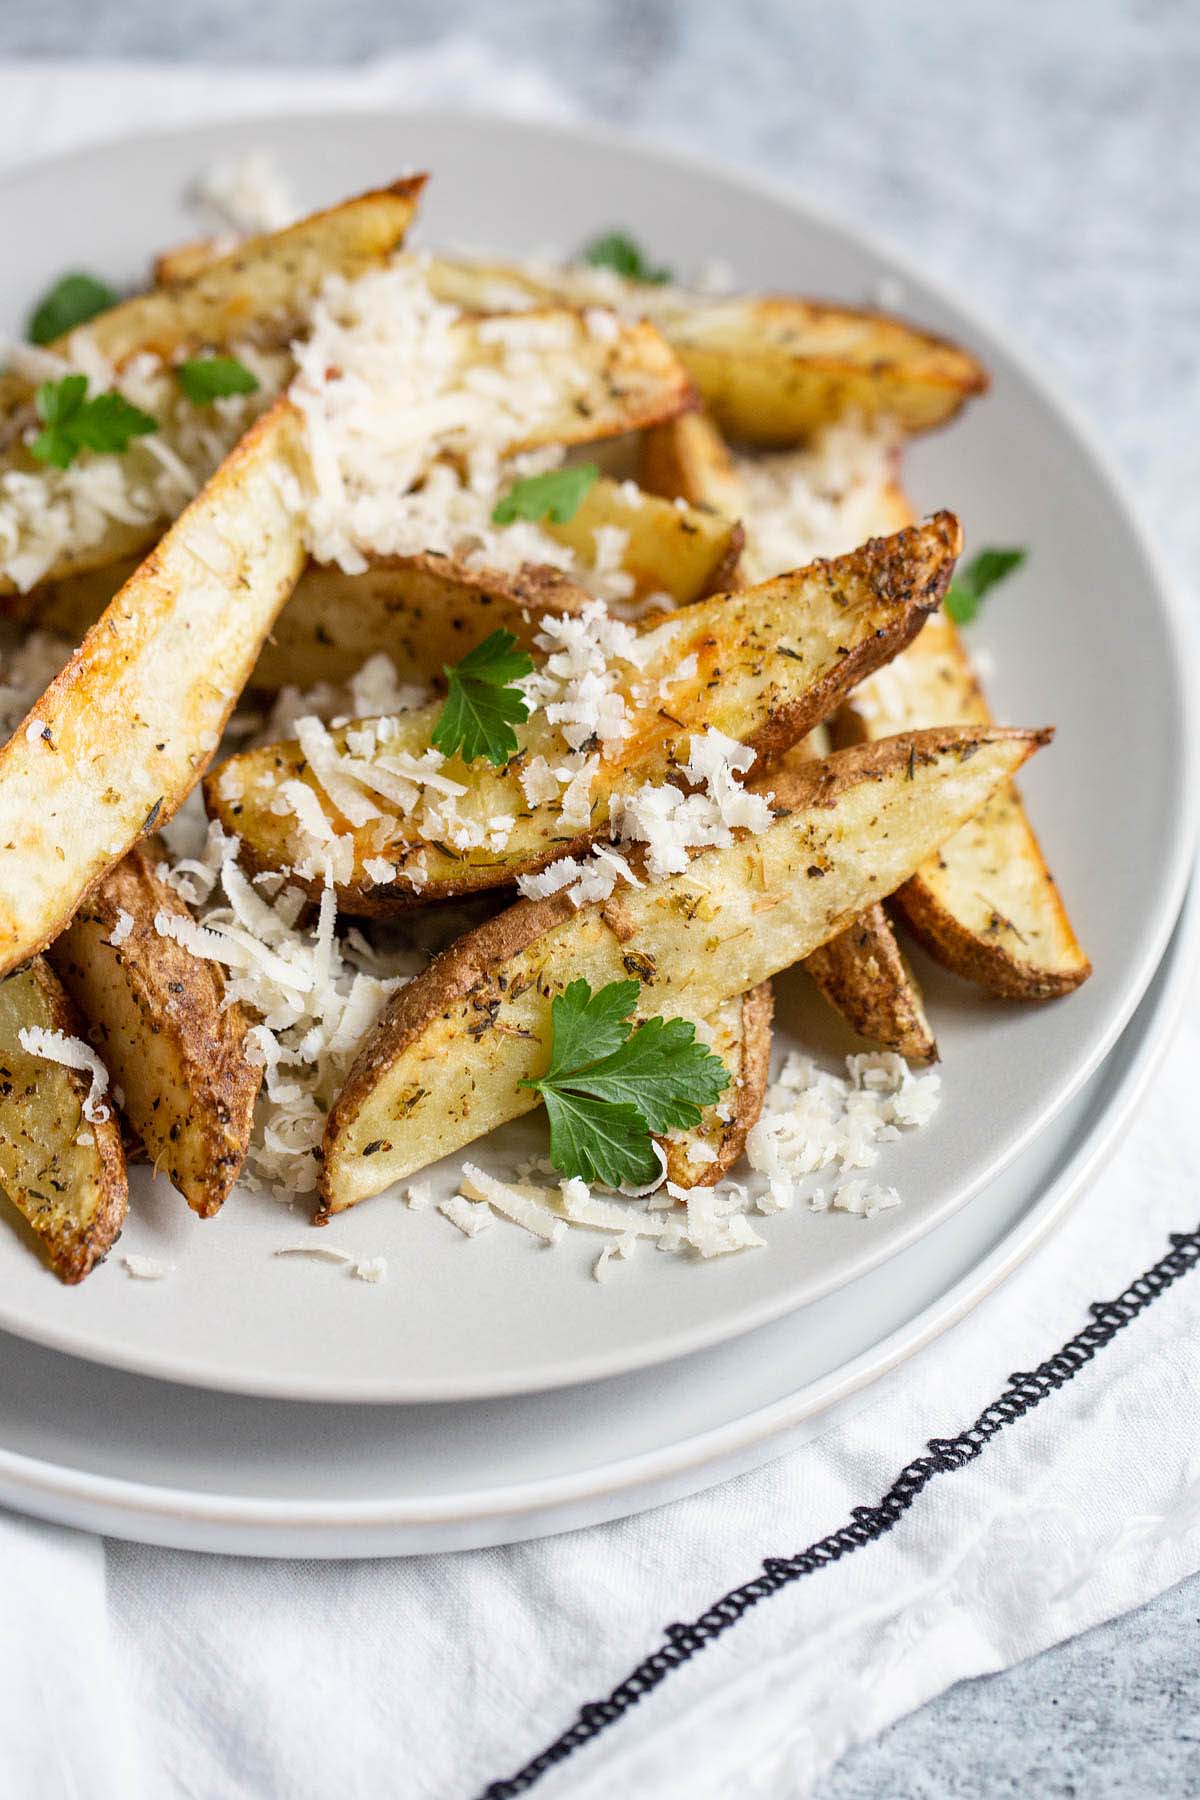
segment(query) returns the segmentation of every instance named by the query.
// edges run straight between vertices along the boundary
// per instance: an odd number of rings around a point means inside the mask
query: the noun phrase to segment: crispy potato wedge
[[[688,759],[690,733],[712,726],[749,744],[767,765],[830,713],[857,679],[910,640],[947,586],[960,540],[957,520],[945,513],[923,526],[749,590],[698,603],[656,628],[657,652],[627,684],[634,730],[615,756],[598,759],[590,793],[589,825],[565,824],[561,798],[530,805],[520,782],[522,770],[536,753],[562,754],[558,730],[539,712],[520,730],[521,752],[502,768],[450,758],[438,774],[463,786],[457,814],[484,827],[501,814],[514,819],[504,847],[456,852],[443,842],[424,842],[417,822],[392,807],[368,817],[356,827],[336,809],[296,740],[251,750],[224,763],[204,786],[208,812],[242,840],[242,858],[251,869],[300,869],[306,860],[306,827],[292,810],[276,810],[283,782],[302,782],[322,808],[326,826],[354,842],[354,876],[338,883],[339,904],[349,913],[370,914],[510,884],[518,876],[579,850],[603,832],[613,800],[650,780],[662,780]],[[397,717],[378,756],[381,781],[398,754],[420,757],[428,747],[440,708],[436,704]],[[392,881],[373,883],[365,864],[381,856],[400,871]],[[417,892],[402,865],[419,856],[423,879]],[[371,764],[355,757],[356,782],[372,773]],[[355,727],[332,733],[339,754]],[[658,689],[668,679],[669,713]]]
[[[1091,972],[1090,962],[1079,944],[1014,786],[997,792],[975,818],[906,883],[893,902],[915,935],[943,966],[1004,998],[1038,1000],[1061,996],[1079,986]],[[917,643],[882,676],[867,683],[852,699],[838,730],[842,740],[883,738],[896,731],[950,723],[985,724],[991,720],[988,706],[957,629],[941,610]]]
[[[6,972],[54,938],[70,919],[90,886],[144,834],[171,816],[209,762],[269,628],[295,583],[304,557],[300,529],[280,492],[280,477],[295,467],[299,419],[281,402],[255,426],[121,591],[0,753],[0,972]]]
[[[402,240],[425,178],[413,177],[305,219],[283,231],[250,240],[185,283],[133,297],[96,317],[79,330],[117,368],[139,352],[151,352],[165,359],[206,349],[231,349],[244,344],[283,349],[295,335],[316,292],[331,272],[354,276],[384,261]],[[118,506],[92,539],[67,546],[42,579],[51,581],[99,568],[146,551],[160,535],[166,520],[146,517],[144,491],[159,465],[143,440],[136,438],[118,462],[130,491],[142,490],[142,502],[121,516]],[[11,371],[0,377],[0,474],[9,469],[54,482],[59,476],[32,459],[21,438],[32,417],[34,384]],[[19,546],[6,554],[0,574],[0,601],[7,595],[10,609],[22,613],[21,591],[28,587]],[[71,334],[49,347],[65,356],[72,354]],[[234,423],[224,428],[230,450],[241,428]],[[209,431],[223,429],[214,418]],[[284,357],[284,380],[291,362]]]
[[[459,661],[465,650],[498,627],[510,630],[522,648],[530,649],[542,615],[577,611],[589,597],[570,577],[547,565],[526,565],[517,572],[468,567],[452,556],[429,553],[414,557],[375,557],[364,573],[349,575],[334,565],[308,564],[264,647],[249,685],[264,690],[348,680],[374,652],[388,653],[402,679],[423,683],[440,679],[444,663]],[[595,531],[607,525],[628,533],[621,566],[634,578],[634,598],[666,592],[678,607],[733,585],[742,536],[740,527],[693,508],[681,510],[655,496],[643,496],[640,503],[623,492],[623,484],[602,480],[596,483],[575,518],[563,527],[547,521],[546,531],[590,559]],[[23,598],[22,613],[35,615],[38,625],[78,643],[138,564],[125,561],[57,580]]]
[[[307,308],[330,273],[353,277],[384,262],[403,241],[427,177],[417,174],[311,215],[282,230],[246,240],[230,253],[202,263],[190,278],[134,296],[101,313],[80,328],[108,362],[118,367],[138,353],[149,352],[163,359],[247,342],[270,348],[287,344],[301,323]],[[33,384],[10,371],[0,377],[0,422],[7,424],[31,405]],[[72,333],[47,347],[69,356]]]
[[[382,652],[390,656],[401,678],[416,683],[441,678],[443,665],[459,660],[467,649],[497,627],[509,630],[523,649],[531,649],[543,615],[579,612],[590,596],[556,568],[530,564],[514,574],[490,569],[468,569],[452,557],[432,553],[417,557],[379,557],[361,574],[349,575],[336,566],[308,563],[261,651],[247,686],[266,693],[290,684],[307,688],[321,681],[346,683],[371,655]],[[46,589],[36,617],[39,626],[76,642],[92,626],[120,583],[106,570],[64,580]]]
[[[707,413],[697,409],[644,432],[640,445],[639,482],[648,491],[672,500],[682,498],[694,507],[713,511],[724,518],[744,521],[747,514],[747,495],[731,452]]]
[[[621,566],[633,579],[635,597],[665,592],[679,606],[732,588],[744,537],[738,523],[691,506],[677,507],[657,495],[630,489],[628,484],[601,478],[588,490],[572,518],[562,525],[546,519],[541,529],[588,561],[594,556],[597,531],[614,528],[626,533],[627,542],[621,556]]]
[[[579,976],[595,989],[633,974],[644,984],[642,1014],[706,1019],[725,1001],[807,956],[875,901],[893,890],[1049,737],[1049,733],[966,727],[919,733],[847,751],[789,773],[780,811],[770,829],[731,846],[701,852],[682,875],[575,909],[566,893],[518,904],[462,937],[395,996],[365,1041],[326,1123],[321,1218],[344,1209],[537,1105],[536,1094],[517,1083],[543,1066],[547,1052],[551,998]]]
[[[923,431],[950,421],[970,397],[986,390],[989,377],[976,359],[950,343],[884,314],[791,297],[746,295],[717,299],[649,285],[628,283],[622,301],[655,321],[674,346],[717,425],[733,439],[761,447],[782,447],[803,441],[822,425],[852,413],[867,419],[884,416],[896,419],[909,432]],[[429,283],[441,299],[483,311],[507,310],[516,303],[545,304],[554,298],[584,303],[589,294],[590,271],[569,269],[532,276],[518,268],[435,256],[428,264]]]
[[[882,905],[874,905],[862,913],[845,929],[805,959],[804,966],[825,999],[861,1037],[916,1064],[934,1063],[938,1057],[936,1040],[926,1016],[921,990],[900,948]]]
[[[239,1005],[226,1006],[221,968],[155,931],[155,916],[160,913],[191,919],[183,900],[154,871],[163,849],[152,839],[137,846],[101,879],[48,955],[56,973],[89,1022],[91,1038],[124,1097],[122,1108],[154,1167],[166,1173],[196,1214],[209,1218],[221,1208],[245,1160],[263,1070],[247,1058],[245,1038],[250,1022]],[[131,922],[119,945],[110,941],[123,913]]]
[[[77,1284],[104,1258],[120,1234],[128,1204],[127,1170],[119,1126],[109,1105],[108,1117],[88,1123],[81,1112],[91,1085],[89,1076],[30,1054],[20,1045],[20,1030],[39,1027],[83,1039],[86,1029],[74,1005],[43,958],[36,957],[0,982],[0,1186],[39,1240],[52,1270],[64,1283]]]
[[[936,1041],[929,1026],[919,985],[900,949],[883,908],[876,904],[804,963],[822,995],[858,1034],[919,1064],[937,1060]],[[739,469],[712,420],[702,411],[666,423],[643,435],[641,478],[669,498],[677,492],[696,505],[711,505],[717,512],[754,522]],[[879,529],[901,529],[912,521],[901,489],[893,483]],[[808,760],[826,753],[812,733],[787,753],[783,765]]]
[[[730,1101],[729,1118],[723,1118],[717,1106],[705,1108],[700,1123],[689,1131],[682,1131],[660,1139],[666,1162],[667,1179],[681,1188],[713,1185],[731,1171],[741,1158],[748,1134],[760,1116],[768,1082],[774,995],[769,981],[722,1004],[708,1019],[705,1041],[726,1066],[733,1086],[725,1098]]]

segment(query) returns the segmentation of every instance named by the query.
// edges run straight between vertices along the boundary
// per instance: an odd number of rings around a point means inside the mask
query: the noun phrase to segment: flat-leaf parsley
[[[31,314],[27,328],[29,340],[38,345],[47,345],[117,303],[118,296],[107,284],[86,272],[74,271],[63,275],[44,295]]]
[[[601,235],[590,241],[582,250],[583,261],[592,266],[609,268],[625,279],[648,285],[664,285],[673,279],[672,271],[664,267],[653,267],[636,241],[628,233],[617,230]]]
[[[175,367],[176,380],[186,397],[197,405],[207,405],[217,399],[229,396],[249,394],[258,390],[260,384],[253,372],[235,358],[226,356],[190,358]]]
[[[431,736],[433,746],[447,756],[458,753],[467,763],[480,756],[501,767],[519,747],[512,726],[529,718],[529,708],[523,691],[515,684],[533,671],[533,660],[524,652],[514,650],[517,640],[509,631],[498,629],[455,665],[443,665],[449,691]]]
[[[551,1002],[552,1041],[549,1064],[543,1076],[521,1082],[541,1095],[549,1116],[551,1161],[564,1174],[617,1187],[627,1183],[645,1184],[658,1174],[660,1166],[652,1145],[652,1133],[689,1128],[700,1122],[702,1108],[715,1102],[729,1084],[729,1072],[714,1054],[695,1040],[695,1026],[685,1019],[654,1017],[634,1028],[629,1019],[641,991],[638,981],[614,982],[593,993],[587,981],[579,978]]]
[[[585,495],[598,477],[599,469],[595,464],[588,463],[567,466],[517,481],[493,508],[492,523],[504,525],[522,519],[536,523],[549,518],[555,523],[564,524],[574,517]]]
[[[982,601],[990,589],[1020,567],[1027,557],[1025,548],[1002,548],[988,547],[981,551],[959,574],[951,584],[944,601],[946,613],[957,624],[971,623],[977,615]]]
[[[65,470],[82,448],[101,453],[123,452],[134,437],[157,432],[159,422],[114,391],[105,391],[88,398],[88,376],[74,373],[58,381],[43,383],[36,392],[36,410],[44,428],[29,446],[33,457]]]

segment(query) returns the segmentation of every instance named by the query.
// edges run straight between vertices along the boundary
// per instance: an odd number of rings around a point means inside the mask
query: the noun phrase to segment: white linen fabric
[[[1200,1225],[1190,1115],[1200,1052],[1200,1008],[1193,1005],[1183,1036],[1120,1153],[1055,1239],[979,1311],[798,1452],[709,1493],[622,1523],[509,1549],[363,1564],[266,1563],[126,1546],[0,1514],[0,1792],[28,1799],[157,1800],[162,1796],[306,1800],[468,1796],[516,1770],[660,1643],[666,1622],[693,1619],[771,1556],[789,1557],[875,1500],[930,1437],[957,1433],[1002,1389],[1014,1364],[1030,1369],[1086,1323],[1088,1303],[1114,1295],[1167,1249],[1168,1234]],[[999,1435],[976,1462],[936,1480],[886,1538],[768,1598],[536,1789],[576,1800],[803,1794],[841,1752],[965,1676],[999,1669],[1141,1602],[1200,1567],[1200,1273],[1184,1277],[1066,1387]],[[553,116],[567,108],[536,71],[508,69],[464,40],[334,75],[88,66],[0,66],[0,163],[190,116],[449,98]]]

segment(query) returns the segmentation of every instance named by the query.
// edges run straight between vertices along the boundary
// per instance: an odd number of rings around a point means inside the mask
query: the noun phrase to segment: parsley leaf
[[[134,437],[158,431],[158,421],[110,390],[88,399],[88,376],[74,373],[56,382],[46,382],[37,388],[36,411],[45,428],[29,446],[33,457],[62,469],[68,468],[81,448],[109,454],[124,451]]]
[[[598,465],[588,463],[567,466],[517,481],[493,508],[492,523],[504,525],[522,519],[536,523],[548,518],[559,524],[565,524],[575,515],[585,495],[599,476]]]
[[[207,405],[219,398],[256,392],[260,385],[257,377],[237,359],[225,355],[187,359],[175,367],[175,374],[179,385],[187,398],[197,405]]]
[[[118,296],[105,283],[85,272],[71,272],[62,276],[45,294],[30,315],[27,328],[29,340],[38,345],[48,344],[117,303]]]
[[[956,624],[970,623],[977,616],[982,600],[990,589],[1022,565],[1028,554],[1024,548],[1001,548],[989,547],[981,551],[952,582],[944,600],[945,610]]]
[[[549,1116],[551,1161],[564,1174],[616,1186],[653,1180],[659,1165],[651,1144],[651,1133],[697,1125],[703,1106],[713,1103],[729,1084],[729,1074],[719,1059],[695,1039],[695,1025],[682,1019],[649,1018],[635,1029],[628,1021],[641,989],[636,981],[611,983],[594,994],[585,980],[579,978],[551,1002],[552,1040],[549,1064],[543,1077],[521,1082],[541,1095]]]
[[[430,738],[433,746],[445,755],[459,754],[466,763],[482,755],[496,766],[502,766],[519,748],[512,726],[529,718],[529,706],[521,689],[512,684],[533,671],[533,661],[526,653],[513,650],[517,640],[509,631],[498,629],[454,666],[443,665],[449,684],[447,697]]]
[[[612,231],[592,239],[584,248],[582,254],[584,262],[592,266],[609,268],[627,280],[650,285],[664,285],[673,279],[672,271],[664,267],[652,267],[635,239],[623,231]]]

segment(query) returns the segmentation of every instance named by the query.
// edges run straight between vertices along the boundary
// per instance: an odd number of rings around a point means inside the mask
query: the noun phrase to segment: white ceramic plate
[[[323,203],[417,165],[434,170],[422,233],[428,242],[570,247],[605,225],[624,224],[685,273],[719,251],[745,286],[806,290],[859,302],[898,277],[910,315],[980,351],[995,376],[994,394],[951,431],[923,442],[911,457],[910,484],[919,507],[951,506],[964,518],[970,541],[1029,544],[1030,566],[989,608],[975,636],[995,657],[994,701],[1007,722],[1059,724],[1059,740],[1031,766],[1025,792],[1097,974],[1076,996],[1046,1008],[999,1005],[921,965],[944,1058],[944,1105],[930,1128],[892,1148],[877,1173],[907,1196],[904,1208],[874,1221],[799,1212],[767,1222],[772,1249],[700,1266],[646,1252],[603,1288],[588,1279],[597,1241],[577,1233],[552,1254],[505,1226],[469,1243],[438,1215],[415,1215],[385,1196],[334,1222],[322,1242],[390,1261],[391,1280],[370,1288],[330,1266],[271,1259],[274,1248],[304,1238],[306,1224],[263,1198],[235,1197],[217,1221],[199,1225],[165,1186],[140,1179],[122,1249],[166,1258],[177,1271],[157,1286],[130,1282],[116,1257],[77,1291],[62,1290],[11,1233],[0,1234],[0,1325],[24,1337],[119,1367],[221,1389],[328,1400],[443,1400],[521,1392],[625,1372],[718,1342],[815,1300],[904,1249],[975,1195],[1043,1131],[1102,1061],[1143,994],[1179,909],[1190,853],[1192,811],[1183,647],[1164,585],[1113,478],[1075,420],[995,333],[886,252],[792,200],[697,165],[579,132],[479,120],[351,115],[225,126],[104,148],[30,169],[0,186],[0,235],[11,250],[0,273],[0,321],[19,322],[30,299],[70,262],[117,280],[136,280],[154,249],[195,231],[180,196],[205,164],[251,146],[275,152],[306,202]],[[845,1049],[836,1024],[794,975],[779,982],[779,1040]],[[536,1120],[506,1132],[504,1148],[538,1139]]]
[[[0,1503],[86,1529],[188,1549],[259,1555],[335,1557],[410,1554],[510,1542],[585,1527],[678,1498],[794,1448],[860,1403],[859,1395],[916,1353],[945,1354],[935,1340],[989,1294],[1051,1231],[1117,1142],[1162,1056],[1191,985],[1200,913],[1193,900],[1141,1005],[1108,1059],[1045,1132],[967,1207],[887,1264],[826,1298],[731,1342],[658,1367],[579,1388],[491,1401],[404,1407],[313,1405],[202,1392],[108,1370],[0,1334]]]

